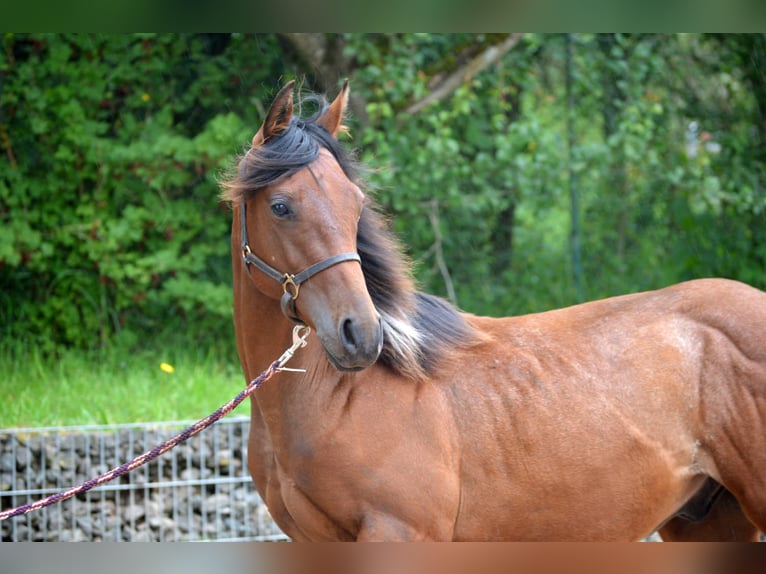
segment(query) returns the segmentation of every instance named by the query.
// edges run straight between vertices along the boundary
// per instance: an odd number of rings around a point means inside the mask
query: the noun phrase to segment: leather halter
[[[241,205],[241,242],[242,258],[246,269],[250,272],[249,264],[253,265],[259,270],[281,284],[283,288],[283,294],[280,301],[283,314],[296,324],[306,324],[297,315],[295,304],[299,294],[301,285],[315,275],[339,263],[347,261],[358,261],[361,265],[361,258],[357,253],[353,252],[344,253],[330,257],[317,263],[313,264],[296,274],[284,273],[279,271],[254,254],[250,248],[247,231],[246,203],[244,200]]]

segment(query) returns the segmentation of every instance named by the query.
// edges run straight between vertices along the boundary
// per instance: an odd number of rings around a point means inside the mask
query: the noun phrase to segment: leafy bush
[[[311,65],[288,35],[4,35],[0,66],[0,277],[0,337],[27,338],[50,349],[59,344],[100,347],[116,335],[139,344],[148,333],[164,329],[230,337],[229,212],[218,200],[217,176],[249,139],[282,81],[307,74],[305,89],[319,91],[344,75],[352,79],[352,142],[372,169],[369,180],[414,260],[423,289],[450,297],[468,311],[498,315],[529,312],[708,275],[727,275],[766,289],[766,144],[766,83],[764,76],[765,35],[575,35],[528,35],[493,66],[462,80],[458,89],[415,114],[406,111],[456,69],[503,39],[499,34],[311,34],[312,55],[325,55]],[[574,216],[581,221],[582,266],[577,265],[570,243]],[[574,279],[581,267],[583,290]],[[580,206],[571,208],[574,189]]]
[[[48,348],[60,343],[81,346],[104,345],[114,333],[127,329],[146,334],[170,322],[180,325],[186,317],[199,330],[230,328],[229,212],[219,203],[216,177],[249,138],[259,119],[256,109],[247,109],[252,99],[268,97],[252,90],[273,75],[274,58],[269,39],[178,35],[166,36],[4,35],[5,58],[2,62],[2,116],[3,152],[10,161],[0,163],[0,272],[3,336],[27,337]],[[257,66],[247,56],[261,52]]]

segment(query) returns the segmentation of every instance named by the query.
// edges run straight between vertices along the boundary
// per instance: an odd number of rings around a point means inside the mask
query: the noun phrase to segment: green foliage
[[[3,336],[28,338],[48,348],[60,343],[81,346],[103,345],[119,331],[152,332],[169,322],[189,320],[195,329],[219,331],[228,326],[230,313],[229,213],[218,201],[217,176],[250,137],[260,117],[248,107],[252,99],[268,97],[254,89],[273,74],[274,52],[265,52],[256,66],[245,57],[256,50],[254,38],[162,35],[103,36],[83,35],[4,35],[1,129],[7,162],[0,163],[0,272]]]
[[[485,49],[490,39],[469,35],[440,36],[428,35],[405,35],[388,38],[388,43],[371,47],[364,37],[348,37],[347,50],[358,58],[363,54],[364,66],[355,73],[355,86],[364,90],[368,103],[367,111],[374,128],[365,129],[360,146],[364,160],[378,168],[372,178],[379,199],[393,215],[397,229],[416,260],[423,289],[454,297],[462,306],[477,312],[497,312],[506,305],[501,301],[507,291],[507,271],[510,258],[514,209],[523,198],[548,189],[552,156],[546,149],[538,118],[520,118],[516,100],[520,87],[513,78],[526,72],[530,58],[528,49],[521,46],[514,67],[502,66],[471,79],[454,93],[448,102],[436,102],[416,116],[401,111],[428,92],[429,76],[422,70],[441,73],[436,66],[452,60],[459,49]]]
[[[404,110],[427,93],[434,81],[447,72],[437,68],[471,47],[484,50],[495,40],[479,35],[397,35],[375,40],[354,35],[347,38],[346,51],[361,60],[353,84],[364,91],[371,125],[365,127],[360,146],[367,161],[381,169],[373,175],[384,205],[395,215],[397,229],[419,264],[419,277],[425,289],[454,297],[462,307],[475,312],[502,315],[562,306],[577,302],[569,246],[571,227],[568,169],[575,173],[580,190],[586,299],[658,287],[693,277],[722,275],[766,287],[764,224],[764,162],[761,156],[766,127],[757,146],[752,141],[754,124],[761,116],[753,95],[766,84],[762,74],[765,50],[754,50],[752,36],[717,37],[638,35],[577,35],[574,39],[574,108],[570,110],[564,91],[564,37],[529,35],[501,63],[466,81],[457,91],[414,116]],[[575,115],[575,147],[567,149],[566,114]],[[700,127],[695,134],[696,153],[688,148],[692,121]]]
[[[570,170],[579,185],[586,298],[593,298],[657,287],[692,277],[723,275],[766,288],[765,168],[766,164],[766,38],[762,35],[573,35],[573,103],[565,93],[565,36],[529,34],[496,64],[463,80],[459,88],[415,114],[406,112],[448,75],[505,38],[490,34],[348,34],[325,36],[342,42],[343,54],[333,54],[338,74],[351,76],[353,96],[366,113],[352,120],[353,142],[372,171],[369,180],[415,262],[423,289],[451,297],[465,310],[502,316],[575,303],[577,299],[570,250]],[[285,38],[272,35],[4,35],[0,70],[0,337],[30,340],[50,350],[60,344],[88,347],[142,342],[146,333],[166,329],[230,338],[229,211],[218,200],[217,177],[248,142],[276,88],[287,78],[315,73],[297,61]],[[574,117],[575,146],[568,148],[567,117]]]

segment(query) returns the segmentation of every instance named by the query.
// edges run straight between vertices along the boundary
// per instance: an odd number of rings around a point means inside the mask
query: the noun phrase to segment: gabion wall
[[[287,539],[272,521],[265,506],[254,488],[245,463],[249,422],[246,417],[231,417],[222,420],[154,461],[112,482],[66,501],[1,522],[2,541],[197,541],[282,540]],[[13,429],[0,430],[0,509],[4,510],[31,502],[80,483],[132,459],[188,426],[189,422]]]

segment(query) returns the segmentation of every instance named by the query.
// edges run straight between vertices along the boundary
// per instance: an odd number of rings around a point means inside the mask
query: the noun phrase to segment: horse
[[[250,381],[291,343],[295,326],[314,332],[292,360],[305,371],[283,371],[252,395],[247,465],[256,488],[278,526],[294,541],[421,541],[567,540],[637,541],[658,530],[663,540],[756,540],[766,528],[766,292],[723,277],[697,279],[648,292],[618,296],[534,314],[493,318],[464,313],[444,299],[418,291],[410,260],[365,186],[360,165],[339,141],[349,92],[347,80],[331,103],[318,95],[319,109],[311,115],[294,112],[294,81],[280,89],[246,152],[238,157],[221,191],[232,210],[233,317],[237,350],[245,378]]]

